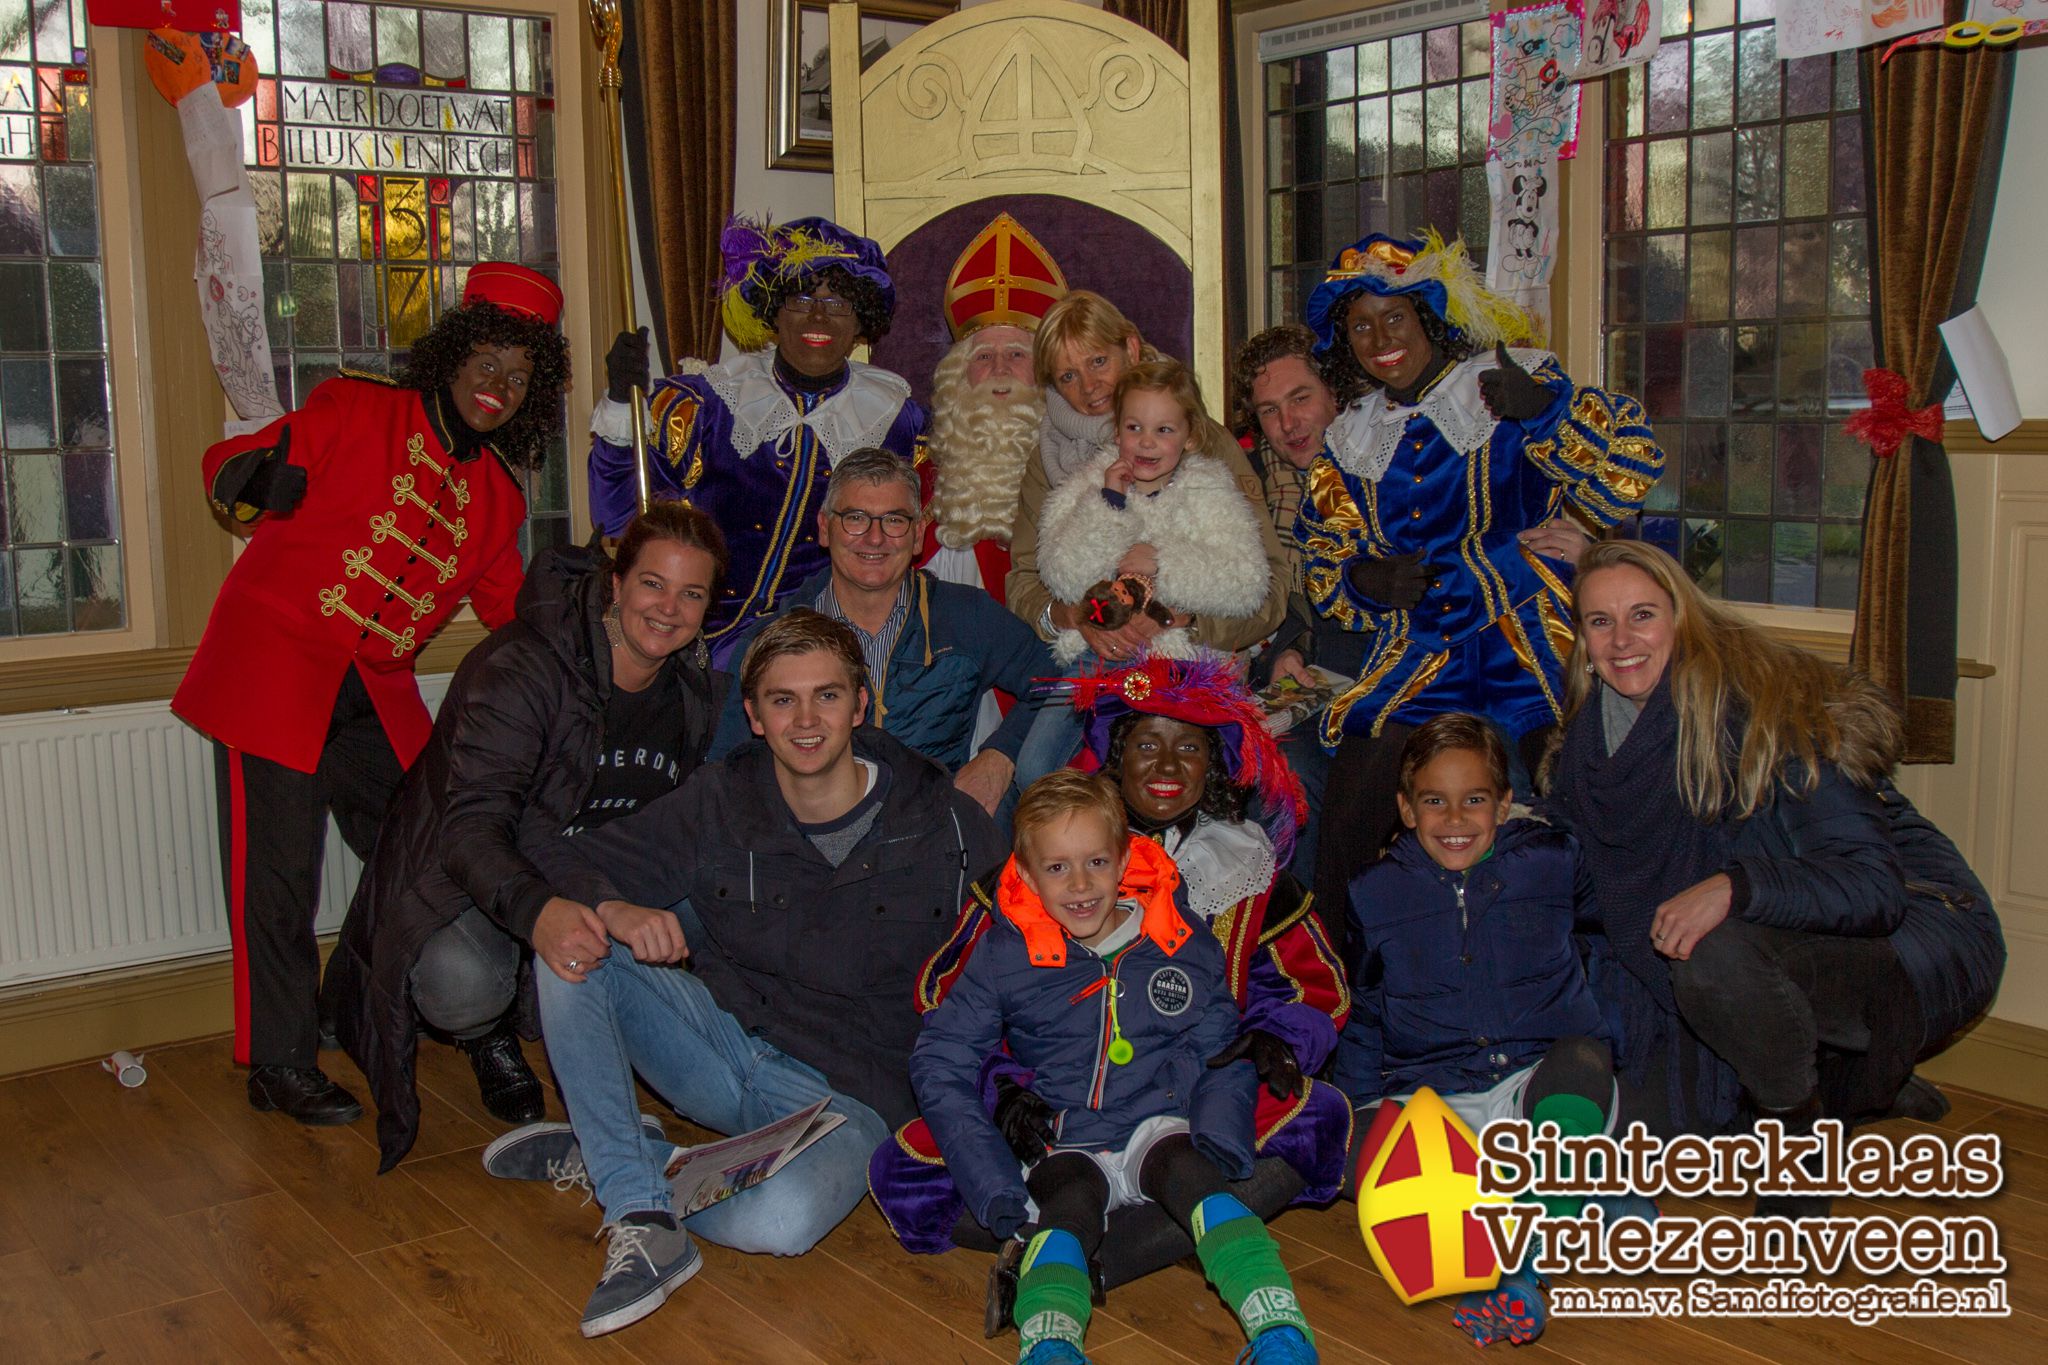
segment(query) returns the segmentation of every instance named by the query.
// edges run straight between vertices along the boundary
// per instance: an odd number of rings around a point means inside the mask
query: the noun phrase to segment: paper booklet
[[[1283,734],[1322,710],[1341,692],[1350,686],[1354,680],[1310,664],[1307,671],[1315,677],[1317,686],[1306,688],[1290,678],[1277,677],[1257,695],[1268,714],[1264,725],[1273,736]]]
[[[677,1149],[667,1168],[675,1216],[680,1220],[771,1178],[799,1154],[845,1121],[843,1115],[824,1112],[830,1099],[821,1099],[813,1105],[747,1134],[704,1145]]]

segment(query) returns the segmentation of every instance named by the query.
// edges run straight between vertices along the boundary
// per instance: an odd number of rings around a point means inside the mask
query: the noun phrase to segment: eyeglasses
[[[788,303],[800,311],[819,313],[831,318],[842,318],[851,316],[854,310],[851,302],[843,298],[818,296],[809,294],[798,294],[789,299]]]
[[[888,512],[878,516],[859,509],[852,509],[831,513],[839,519],[845,532],[850,536],[857,537],[864,535],[871,524],[879,522],[885,536],[891,539],[901,539],[909,532],[916,519],[913,515],[897,512]]]

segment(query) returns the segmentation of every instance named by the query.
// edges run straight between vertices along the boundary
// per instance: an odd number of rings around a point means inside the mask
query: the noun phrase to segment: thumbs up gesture
[[[1480,395],[1496,421],[1524,421],[1536,418],[1548,409],[1556,397],[1551,390],[1536,381],[1514,361],[1504,343],[1496,343],[1496,367],[1483,372],[1479,378]]]

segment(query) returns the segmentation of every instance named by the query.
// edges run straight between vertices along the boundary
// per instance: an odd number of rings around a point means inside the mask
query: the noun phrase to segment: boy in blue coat
[[[1240,1027],[1222,950],[1204,926],[1178,906],[1179,873],[1157,843],[1129,835],[1121,795],[1100,778],[1063,769],[1031,785],[1015,812],[1016,851],[1000,877],[996,921],[945,999],[927,1018],[911,1058],[911,1078],[922,1110],[970,1212],[998,1237],[1027,1237],[1014,1309],[1023,1365],[1075,1365],[1091,1309],[1090,1262],[1113,1208],[1158,1202],[1191,1230],[1204,1269],[1251,1339],[1241,1361],[1293,1365],[1318,1359],[1278,1250],[1261,1222],[1224,1188],[1251,1173],[1256,1071],[1241,1059],[1215,1069],[1206,1062],[1229,1048]],[[1026,1086],[1002,1081],[992,1116],[982,1094],[983,1061],[1002,1044],[1031,1074]]]
[[[1476,1133],[1498,1118],[1554,1122],[1565,1136],[1612,1130],[1618,1099],[1607,1032],[1573,937],[1581,913],[1593,913],[1593,892],[1573,837],[1536,820],[1510,819],[1509,755],[1499,730],[1480,716],[1453,712],[1425,723],[1409,737],[1400,759],[1398,805],[1407,833],[1350,885],[1351,932],[1359,952],[1353,1012],[1340,1038],[1332,1079],[1358,1102],[1433,1088]],[[1463,1296],[1454,1317],[1479,1343],[1531,1340],[1542,1331],[1544,1285],[1525,1262],[1493,1291]],[[1645,1201],[1609,1206],[1610,1213],[1652,1214]],[[1560,1213],[1578,1213],[1578,1201],[1543,1200]]]

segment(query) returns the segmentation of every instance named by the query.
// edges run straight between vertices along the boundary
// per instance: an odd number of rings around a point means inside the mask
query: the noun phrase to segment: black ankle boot
[[[1950,1102],[1935,1084],[1916,1074],[1908,1078],[1884,1116],[1888,1119],[1906,1118],[1928,1123],[1937,1123],[1950,1112]]]
[[[1832,1197],[1827,1195],[1793,1194],[1760,1195],[1755,1200],[1754,1216],[1798,1219],[1827,1217],[1831,1211]],[[1816,1122],[1823,1116],[1822,1103],[1817,1092],[1790,1109],[1775,1110],[1758,1106],[1754,1112],[1757,1119],[1778,1119],[1781,1123],[1787,1136],[1807,1136],[1813,1134]],[[1800,1163],[1810,1175],[1819,1176],[1822,1168],[1821,1156],[1817,1153]]]
[[[525,1060],[517,1035],[509,1022],[502,1020],[490,1033],[475,1039],[461,1041],[457,1044],[468,1057],[477,1079],[481,1101],[489,1112],[504,1123],[518,1125],[537,1121],[545,1115],[545,1104],[541,1084]]]
[[[332,1081],[317,1067],[298,1068],[279,1065],[258,1065],[251,1068],[247,1083],[248,1102],[259,1111],[280,1111],[306,1126],[338,1126],[350,1123],[363,1116],[363,1106],[345,1089]]]

